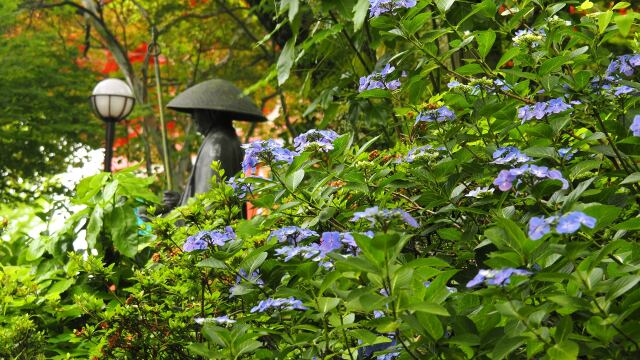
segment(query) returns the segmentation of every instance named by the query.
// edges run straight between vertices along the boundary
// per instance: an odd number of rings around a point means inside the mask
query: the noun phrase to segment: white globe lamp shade
[[[117,122],[127,117],[133,109],[135,103],[135,99],[129,86],[123,80],[111,78],[100,81],[95,87],[90,98],[92,107],[95,113],[105,122]]]

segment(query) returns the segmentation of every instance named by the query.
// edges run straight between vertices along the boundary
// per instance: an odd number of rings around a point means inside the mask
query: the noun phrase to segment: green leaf
[[[471,64],[467,64],[462,66],[455,71],[459,73],[459,74],[466,75],[474,75],[482,73],[484,73],[484,69],[479,64],[473,63]]]
[[[626,177],[621,183],[622,184],[627,184],[640,182],[640,172],[634,172]]]
[[[354,17],[353,15],[354,29],[354,33],[361,29],[363,24],[366,19],[368,11],[370,5],[369,0],[359,0],[356,4],[353,9]]]
[[[436,0],[436,5],[440,11],[444,13],[444,12],[448,11],[450,7],[454,4],[455,0]]]
[[[103,218],[104,216],[102,207],[97,205],[93,210],[89,219],[86,231],[86,241],[88,245],[88,249],[93,249],[96,247],[97,239],[99,235],[102,230],[103,224]]]
[[[138,253],[139,237],[137,230],[137,224],[133,209],[126,207],[116,207],[111,211],[107,228],[111,231],[111,239],[116,250],[127,257],[132,258]]]
[[[504,358],[515,350],[523,344],[527,338],[522,336],[512,337],[507,337],[504,335],[497,343],[493,351],[493,356],[490,358],[498,360]]]
[[[520,49],[517,47],[511,47],[502,55],[496,66],[496,69],[498,69],[504,65],[510,60],[517,56],[520,52]]]
[[[625,294],[629,290],[633,288],[640,280],[640,276],[636,275],[627,275],[615,280],[614,282],[610,284],[608,293],[607,294],[607,299],[610,300],[616,299],[616,298]]]
[[[541,76],[549,73],[558,69],[563,65],[569,61],[569,57],[567,56],[558,56],[560,57],[555,57],[544,61],[540,67],[539,69],[539,73]]]
[[[382,89],[369,89],[371,90],[366,90],[358,94],[357,97],[366,99],[367,98],[385,98],[390,96],[390,92],[388,90]]]
[[[598,22],[599,34],[603,34],[611,21],[611,20],[613,16],[613,11],[611,10],[607,10],[609,11],[603,12],[598,16]]]
[[[286,176],[284,180],[285,183],[290,191],[293,192],[295,191],[304,178],[305,174],[305,172],[304,168],[301,168]]]
[[[476,40],[478,43],[478,51],[482,59],[484,60],[490,51],[496,39],[496,34],[493,30],[489,29],[481,32],[477,34]]]
[[[614,21],[618,27],[619,32],[625,37],[629,35],[631,27],[632,27],[634,20],[636,16],[630,9],[627,14],[623,15],[617,15],[614,19]]]
[[[278,84],[281,85],[285,83],[290,76],[290,72],[294,62],[296,37],[294,37],[288,40],[281,52],[277,62],[277,72]]]
[[[556,344],[552,347],[548,349],[547,355],[552,359],[557,360],[573,360],[577,359],[579,349],[578,345],[574,342],[569,340],[567,340],[560,343]]]
[[[436,341],[444,336],[444,329],[442,323],[439,318],[435,315],[423,312],[419,312],[416,316],[419,323],[431,337],[432,339]]]
[[[196,264],[197,267],[203,267],[219,269],[226,269],[227,267],[224,262],[224,261],[218,259],[212,258],[208,258],[203,260]]]
[[[430,314],[444,316],[450,316],[449,312],[441,305],[434,303],[424,302],[422,303],[412,304],[406,309],[408,310],[427,313]]]
[[[614,226],[613,225],[613,229],[618,230],[623,230],[627,231],[636,230],[640,230],[640,218],[633,218],[625,221]]]
[[[318,305],[318,309],[321,313],[325,314],[330,311],[337,307],[340,302],[340,298],[326,297],[318,297],[317,300]]]

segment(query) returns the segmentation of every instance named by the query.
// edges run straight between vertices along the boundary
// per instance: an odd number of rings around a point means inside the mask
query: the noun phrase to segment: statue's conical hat
[[[214,79],[202,82],[187,89],[169,102],[166,107],[177,111],[191,113],[196,109],[209,110],[216,110],[228,114],[233,120],[237,120],[257,122],[263,122],[267,120],[260,110],[253,102],[250,98],[243,94],[241,90],[230,82],[222,79]]]

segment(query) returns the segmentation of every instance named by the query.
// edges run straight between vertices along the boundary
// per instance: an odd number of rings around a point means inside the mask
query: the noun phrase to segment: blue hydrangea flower
[[[417,115],[415,123],[416,125],[420,122],[443,122],[449,120],[455,120],[456,118],[455,113],[450,109],[446,105],[436,109],[422,111]]]
[[[408,151],[407,155],[404,158],[404,162],[411,163],[417,160],[424,159],[428,160],[437,158],[441,154],[438,152],[445,149],[439,148],[435,149],[429,145],[425,145],[423,146],[415,147]]]
[[[631,123],[630,129],[632,132],[634,136],[640,136],[640,115],[636,115],[633,120],[632,125]]]
[[[377,206],[370,208],[368,208],[361,212],[356,212],[351,220],[353,222],[357,221],[361,219],[365,219],[370,221],[372,227],[380,220],[386,220],[395,218],[399,218],[403,220],[408,225],[415,228],[419,227],[418,223],[410,214],[405,211],[398,208],[392,209],[384,209],[380,210]]]
[[[614,96],[619,96],[629,94],[635,92],[635,89],[629,86],[623,85],[622,85],[613,89],[614,93]]]
[[[493,163],[496,164],[521,163],[525,163],[531,161],[532,159],[526,155],[522,153],[516,148],[512,146],[498,148],[493,154]]]
[[[247,194],[251,194],[253,191],[253,184],[243,182],[243,178],[239,178],[231,177],[226,181],[229,186],[231,186],[238,199],[245,199]]]
[[[570,234],[576,232],[580,227],[582,225],[592,229],[596,226],[596,219],[583,213],[584,212],[575,211],[564,215],[558,219],[558,223],[556,227],[556,232],[563,234]]]
[[[283,147],[282,143],[279,142],[272,139],[264,140],[255,141],[251,143],[242,145],[245,150],[245,156],[242,163],[243,171],[249,171],[253,172],[259,163],[264,162],[270,165],[282,162],[285,162],[290,164],[298,153],[294,152]]]
[[[223,246],[229,241],[236,240],[236,234],[230,226],[226,226],[224,231],[202,231],[192,236],[188,237],[183,246],[183,251],[188,252],[207,249],[208,247],[213,245],[218,246]]]
[[[629,77],[634,75],[635,69],[636,67],[640,66],[640,55],[636,54],[631,55],[625,55],[619,56],[613,60],[612,60],[607,69],[606,74],[608,76],[619,77],[622,75]]]
[[[235,323],[237,321],[230,319],[227,315],[223,315],[223,316],[211,318],[195,318],[194,320],[197,324],[202,325],[209,323],[213,323],[222,325],[231,324]]]
[[[501,191],[507,191],[511,189],[513,185],[513,181],[517,179],[517,176],[513,175],[509,170],[501,170],[496,178],[495,180],[494,178],[493,184],[498,187]]]
[[[307,307],[303,306],[301,301],[294,298],[293,296],[289,298],[269,298],[265,300],[261,300],[258,305],[257,305],[250,310],[251,313],[264,312],[270,309],[287,310],[307,310]]]
[[[546,102],[539,102],[533,105],[526,105],[518,109],[518,117],[522,123],[534,119],[534,118],[539,120],[543,118],[548,115],[560,113],[572,109],[572,105],[565,103],[564,98],[555,98],[557,99],[552,99]]]
[[[558,155],[568,161],[569,160],[571,160],[576,151],[570,147],[566,147],[568,148],[562,148],[558,150]]]
[[[496,186],[502,191],[509,191],[513,186],[513,182],[518,179],[518,177],[526,174],[533,175],[537,179],[544,179],[559,180],[562,184],[562,189],[564,190],[569,188],[569,182],[565,179],[560,171],[553,169],[548,169],[547,167],[525,164],[519,167],[506,170],[501,170],[493,183]]]
[[[543,217],[532,217],[529,222],[529,229],[528,233],[529,237],[533,240],[537,240],[541,239],[544,235],[548,234],[551,230],[550,224],[548,220]]]
[[[334,130],[318,130],[312,129],[294,138],[294,146],[299,153],[308,150],[315,151],[328,152],[334,148],[333,143],[339,136]]]
[[[360,78],[359,83],[358,91],[361,92],[368,90],[376,89],[380,89],[397,90],[401,85],[400,79],[393,79],[387,78],[394,72],[395,68],[389,64],[387,64],[380,73],[375,71],[371,74]]]
[[[481,198],[492,195],[494,191],[494,189],[487,186],[488,187],[479,187],[475,189],[468,192],[465,196],[466,197]]]
[[[402,8],[412,8],[417,4],[417,0],[369,0],[370,4],[370,11],[371,17],[376,17],[388,12],[395,13],[396,10]]]
[[[318,233],[312,230],[298,227],[296,226],[288,226],[272,231],[268,239],[270,239],[274,237],[277,238],[280,243],[285,242],[295,245],[299,244],[303,240],[312,236],[318,236]]]
[[[506,268],[499,270],[491,270],[483,269],[479,270],[478,274],[470,281],[466,285],[467,288],[472,288],[484,283],[487,285],[491,285],[504,286],[510,283],[510,278],[512,275],[525,276],[531,275],[532,273],[526,270],[511,268]]]

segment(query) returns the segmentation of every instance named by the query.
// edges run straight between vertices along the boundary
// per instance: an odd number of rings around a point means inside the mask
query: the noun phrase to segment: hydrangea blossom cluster
[[[288,242],[290,244],[295,245],[299,244],[303,240],[312,236],[318,236],[318,233],[312,230],[298,227],[296,226],[287,226],[281,228],[277,230],[272,231],[268,239],[270,239],[274,237],[277,238],[280,243],[284,242]]]
[[[188,252],[207,249],[208,247],[213,245],[218,246],[223,246],[229,241],[236,240],[236,234],[230,226],[226,226],[224,231],[202,231],[192,236],[188,237],[183,246],[183,251]]]
[[[472,288],[484,283],[487,285],[491,285],[504,286],[510,283],[510,277],[514,275],[523,276],[527,276],[533,274],[529,271],[520,269],[510,268],[506,268],[499,270],[481,269],[475,277],[470,281],[466,285],[467,288]]]
[[[293,296],[289,298],[269,298],[265,300],[261,300],[258,304],[250,310],[251,313],[260,312],[264,312],[272,308],[274,309],[287,310],[307,310],[307,307],[303,306],[301,301],[294,298]]]
[[[630,129],[632,132],[634,136],[640,136],[640,115],[636,115],[633,120],[632,125],[631,123]]]
[[[491,188],[487,186],[488,187],[479,187],[475,189],[468,192],[465,196],[466,197],[481,198],[489,196],[493,194],[494,192],[494,188]]]
[[[515,35],[512,39],[514,47],[519,47],[534,48],[538,47],[545,41],[546,37],[545,31],[542,29],[525,29],[516,31]]]
[[[539,120],[543,118],[548,115],[556,114],[572,109],[572,105],[565,103],[564,98],[556,98],[550,100],[546,102],[539,102],[535,104],[531,105],[526,105],[518,109],[518,118],[522,120],[522,123],[531,120],[535,118]]]
[[[390,80],[386,78],[396,69],[388,63],[381,72],[374,72],[371,74],[360,78],[358,91],[361,92],[368,90],[377,89],[381,89],[396,90],[402,85],[399,79]]]
[[[568,189],[569,185],[568,181],[565,179],[560,171],[543,166],[525,164],[517,168],[513,168],[509,170],[501,170],[496,179],[494,179],[493,184],[498,187],[502,191],[509,191],[513,186],[513,182],[523,175],[528,174],[532,176],[536,180],[547,179],[558,180],[562,182],[562,189]]]
[[[454,92],[463,94],[478,95],[483,90],[490,94],[495,93],[497,89],[504,91],[509,91],[510,89],[504,81],[500,79],[491,80],[484,77],[480,79],[475,79],[468,83],[470,84],[463,84],[458,81],[454,80],[450,81],[446,86]]]
[[[510,164],[525,163],[533,160],[528,156],[522,153],[516,147],[510,146],[498,148],[492,155],[494,164],[499,164],[501,165],[506,164]]]
[[[629,86],[625,85],[621,85],[612,89],[613,95],[613,96],[620,97],[620,96],[632,94],[637,92],[637,90]]]
[[[370,4],[370,9],[371,17],[376,17],[382,14],[389,12],[395,13],[395,10],[402,8],[412,8],[417,4],[417,0],[369,0]]]
[[[328,152],[334,148],[333,143],[339,136],[334,130],[317,130],[313,129],[297,136],[294,140],[294,146],[299,153],[308,150],[315,151]]]
[[[556,225],[555,231],[560,234],[569,234],[574,233],[583,225],[592,229],[596,226],[596,219],[583,213],[584,212],[575,211],[566,214],[560,217],[556,216],[544,217],[532,217],[529,222],[528,236],[533,240],[538,240],[550,232],[551,232],[551,226]]]
[[[634,75],[635,69],[640,66],[640,54],[629,54],[620,56],[612,60],[607,69],[606,74],[608,76],[620,77],[622,75],[629,77]]]
[[[408,151],[407,155],[404,158],[404,162],[411,163],[417,160],[425,159],[429,160],[437,158],[441,154],[438,152],[446,149],[444,147],[440,147],[435,149],[430,145],[416,147]],[[398,161],[399,164],[402,161]]]
[[[340,250],[345,245],[352,254],[358,254],[360,250],[354,239],[353,235],[348,232],[324,232],[321,237],[320,243],[312,243],[308,245],[288,246],[284,246],[275,250],[276,255],[281,256],[285,256],[283,261],[287,262],[296,256],[300,255],[306,259],[311,259],[319,263],[326,268],[331,267],[331,264],[326,261],[327,254],[333,251]],[[365,235],[371,238],[374,236],[373,232],[366,232]]]
[[[239,178],[231,177],[226,181],[229,186],[231,186],[234,192],[239,199],[244,199],[247,194],[253,193],[253,184],[243,182],[243,178]]]
[[[418,124],[420,122],[443,122],[449,120],[455,120],[456,118],[455,113],[446,106],[443,106],[436,109],[433,109],[422,111],[416,116],[415,124]]]
[[[195,318],[194,320],[197,324],[202,325],[209,323],[213,323],[223,325],[236,323],[236,320],[230,319],[227,315],[223,315],[223,316],[211,318]]]
[[[387,220],[392,219],[399,218],[403,221],[410,226],[415,228],[420,227],[418,223],[410,214],[403,210],[398,208],[392,209],[384,209],[380,210],[377,206],[368,208],[361,212],[355,212],[354,217],[350,220],[353,222],[357,221],[361,219],[365,219],[369,221],[372,227],[378,222],[382,220]]]
[[[279,142],[272,139],[256,141],[241,146],[245,149],[245,156],[242,163],[243,171],[255,171],[256,166],[261,162],[265,162],[269,164],[281,162],[285,162],[290,164],[298,153],[287,149],[283,147],[282,143]]]

